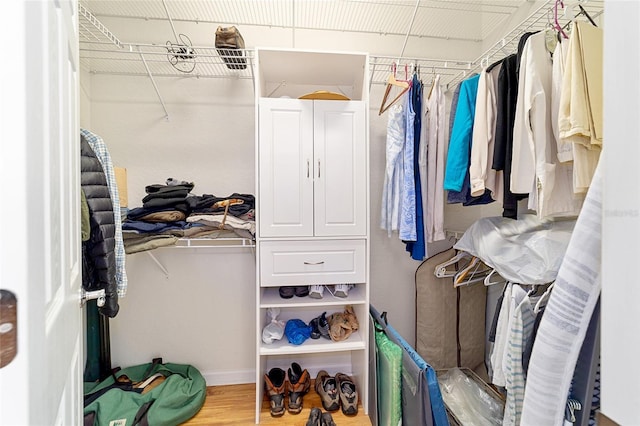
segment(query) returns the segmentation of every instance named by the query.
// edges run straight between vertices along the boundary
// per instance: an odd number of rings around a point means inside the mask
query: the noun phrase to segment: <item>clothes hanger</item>
[[[536,303],[533,310],[535,314],[538,314],[544,305],[546,305],[548,298],[550,297],[551,291],[553,288],[555,283],[551,283],[544,293],[540,296],[540,298]]]
[[[505,279],[497,273],[496,269],[492,269],[489,273],[484,279],[484,285],[488,287],[489,286],[506,282],[507,280]],[[491,278],[495,275],[500,279],[495,281],[491,281]]]
[[[411,81],[401,80],[397,80],[395,76],[396,70],[396,64],[394,63],[392,68],[393,72],[389,76],[387,83],[385,92],[380,106],[379,115],[381,115],[389,108],[397,102],[402,96],[405,93],[410,89],[411,85]],[[401,87],[402,89],[398,95],[387,105],[385,105],[385,101],[386,102],[391,89],[394,86]],[[405,71],[407,69],[405,64]]]
[[[563,0],[555,0],[554,9],[554,26],[557,31],[561,34],[564,39],[568,39],[567,35],[564,31],[558,20],[558,5],[559,5],[563,8],[564,8],[564,4]]]
[[[454,288],[470,285],[479,282],[484,281],[485,278],[493,269],[489,267],[477,257],[473,257],[469,265],[458,271],[454,277]]]
[[[457,273],[458,268],[451,270],[449,267],[456,264],[460,262],[465,262],[464,264],[466,267],[471,260],[473,256],[467,252],[463,251],[459,251],[458,253],[448,260],[440,264],[435,266],[434,275],[439,278],[443,278],[452,277]]]

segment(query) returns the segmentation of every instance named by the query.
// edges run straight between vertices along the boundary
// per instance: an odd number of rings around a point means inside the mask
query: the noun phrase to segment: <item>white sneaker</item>
[[[336,284],[334,290],[334,295],[338,297],[346,298],[348,296],[349,290],[356,286],[353,284]]]
[[[312,285],[310,286],[309,287],[309,297],[317,299],[322,299],[323,297],[324,290],[325,286],[323,285]]]

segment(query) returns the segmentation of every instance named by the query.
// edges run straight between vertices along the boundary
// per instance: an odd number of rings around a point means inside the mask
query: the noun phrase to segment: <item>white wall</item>
[[[108,145],[115,165],[128,169],[129,207],[140,207],[145,185],[163,182],[169,177],[195,182],[195,194],[207,193],[223,196],[238,192],[254,194],[254,97],[252,81],[246,80],[174,78],[157,78],[156,82],[170,115],[168,121],[149,79],[142,77],[92,75],[83,84],[90,89],[91,103],[81,111],[90,113],[89,129],[103,137]],[[167,279],[147,253],[126,256],[129,285],[128,295],[121,300],[121,312],[111,323],[112,365],[126,366],[146,362],[159,355],[167,361],[193,364],[201,370],[210,384],[254,381],[255,259],[248,250],[228,253],[219,249],[204,250],[165,248],[153,252],[171,273]],[[371,301],[379,311],[387,311],[394,327],[412,344],[415,336],[415,300],[414,273],[420,262],[411,259],[402,242],[380,230],[380,206],[384,174],[387,115],[377,116],[384,86],[374,85],[370,93],[371,231]],[[319,36],[310,31],[297,30],[295,47],[334,50],[368,51],[383,55],[398,55],[403,38],[339,33]],[[405,54],[423,57],[473,58],[479,54],[479,44],[411,39]],[[165,23],[150,21],[123,22],[105,19],[106,25],[123,40],[165,42],[158,34],[171,34]],[[289,47],[292,43],[291,33],[281,29],[242,29],[245,40],[260,40],[260,46]],[[451,229],[464,229],[481,214],[487,215],[487,207],[447,207],[446,222]],[[215,27],[200,24],[177,30],[187,32],[194,42],[212,44]]]
[[[640,425],[640,413],[638,406],[640,391],[640,365],[637,361],[640,354],[640,310],[638,306],[640,291],[637,281],[631,278],[638,253],[635,245],[640,235],[640,193],[637,188],[637,183],[640,179],[638,160],[640,156],[638,118],[640,111],[640,84],[637,77],[640,70],[640,30],[637,25],[640,14],[639,2],[607,1],[604,22],[607,28],[604,34],[604,139],[606,143],[601,156],[605,173],[603,181],[602,276],[601,311],[601,412],[620,425]]]

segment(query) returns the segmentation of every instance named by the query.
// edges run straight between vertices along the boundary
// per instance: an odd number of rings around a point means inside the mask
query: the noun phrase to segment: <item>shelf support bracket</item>
[[[169,272],[168,271],[151,251],[147,250],[146,252],[149,256],[157,265],[165,275],[165,276],[168,280],[169,276]]]
[[[169,121],[169,114],[166,107],[158,88],[144,56],[142,52],[138,47],[138,52],[146,70],[149,77],[158,97],[163,108],[165,113],[165,117],[166,121]]]

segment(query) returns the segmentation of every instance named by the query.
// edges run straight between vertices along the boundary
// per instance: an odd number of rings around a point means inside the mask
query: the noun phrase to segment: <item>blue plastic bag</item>
[[[290,343],[296,345],[300,345],[311,336],[312,327],[308,325],[303,321],[299,319],[292,319],[288,320],[285,326],[285,334],[287,338]]]

